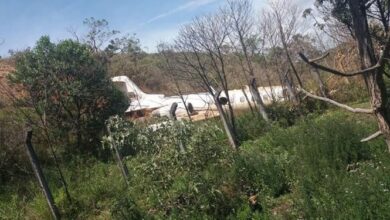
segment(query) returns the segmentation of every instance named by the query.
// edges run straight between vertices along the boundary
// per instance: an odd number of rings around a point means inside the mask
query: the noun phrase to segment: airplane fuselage
[[[177,108],[176,113],[179,117],[186,117],[188,109],[189,110],[194,113],[199,112],[215,111],[216,107],[214,99],[210,93],[200,93],[183,95],[182,97],[178,96],[166,96],[162,94],[149,94],[145,93],[133,82],[126,76],[118,76],[111,79],[130,99],[130,105],[126,111],[127,114],[134,118],[143,117],[147,115],[158,116],[169,116],[170,109],[173,103],[177,103]],[[255,104],[248,86],[244,89],[240,90],[228,90],[229,101],[233,108],[233,109],[238,110],[248,109]],[[274,86],[272,87],[259,87],[258,89],[262,99],[265,104],[269,104],[275,101],[284,101],[284,94],[282,86]],[[220,97],[227,98],[226,94],[222,92]]]

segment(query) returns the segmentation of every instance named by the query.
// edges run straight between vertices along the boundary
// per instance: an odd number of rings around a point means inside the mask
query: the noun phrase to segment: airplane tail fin
[[[117,85],[120,90],[130,97],[134,97],[136,96],[141,97],[146,95],[137,85],[126,76],[117,76],[110,79]]]

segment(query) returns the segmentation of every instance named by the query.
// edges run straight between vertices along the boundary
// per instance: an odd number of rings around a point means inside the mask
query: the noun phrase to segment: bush
[[[261,116],[257,114],[253,114],[250,112],[245,112],[237,117],[237,124],[236,122],[237,128],[238,138],[240,142],[243,142],[249,140],[253,140],[258,138],[262,136],[269,128],[269,127],[265,121],[263,120]]]
[[[303,117],[312,114],[319,114],[324,113],[327,108],[327,104],[323,101],[315,100],[307,97],[303,99],[299,105],[295,105],[291,103],[287,102],[281,103],[274,103],[268,107],[269,117],[274,121],[281,127],[289,127],[293,125]]]
[[[290,213],[296,213],[294,217],[343,219],[348,218],[365,218],[383,219],[388,217],[383,210],[389,205],[390,199],[384,194],[388,188],[389,178],[384,173],[387,169],[384,161],[389,161],[388,155],[383,155],[386,146],[373,142],[375,148],[360,142],[360,138],[366,136],[373,127],[366,118],[352,117],[344,113],[333,113],[305,120],[288,129],[274,128],[256,144],[262,146],[262,152],[273,152],[273,156],[278,155],[276,161],[282,161],[281,165],[284,169],[291,186],[296,210]]]
[[[389,178],[383,177],[383,173],[386,169],[376,162],[368,145],[360,142],[360,138],[367,135],[367,130],[371,130],[366,124],[353,121],[342,114],[331,117],[322,117],[317,120],[305,123],[296,134],[296,144],[297,160],[295,168],[292,172],[296,175],[297,191],[300,195],[301,199],[296,201],[304,215],[308,218],[317,217],[342,218],[373,218],[378,219],[389,218],[380,210],[389,205],[390,199],[386,199],[383,194],[380,183],[388,182]],[[372,200],[368,202],[361,202],[369,200],[374,195],[378,196],[376,199],[382,198],[380,204]],[[369,169],[374,167],[378,169]],[[374,187],[364,188],[368,186]]]
[[[152,134],[150,129],[146,128],[140,132],[138,142],[140,151],[133,157],[127,158],[131,175],[131,194],[144,210],[153,210],[152,214],[161,218],[200,218],[210,216],[217,218],[228,215],[236,197],[231,195],[234,191],[228,181],[226,173],[233,162],[232,153],[229,146],[224,139],[218,137],[224,137],[222,129],[203,121],[201,126],[189,123],[176,122],[172,123],[162,123],[160,128]]]
[[[87,46],[71,40],[64,40],[57,44],[50,42],[49,37],[42,37],[31,51],[27,51],[17,57],[15,73],[10,74],[11,81],[17,84],[21,84],[23,88],[28,94],[24,103],[33,103],[29,107],[33,107],[38,116],[45,117],[49,127],[58,132],[52,135],[57,139],[62,137],[62,143],[66,143],[67,147],[74,146],[69,151],[78,151],[86,153],[98,153],[101,135],[105,120],[110,116],[118,113],[122,113],[128,105],[127,100],[121,92],[114,87],[108,76],[105,64],[94,56]]]
[[[95,159],[88,159],[83,155],[77,155],[67,162],[65,173],[73,199],[72,203],[68,203],[58,180],[58,175],[52,167],[48,166],[44,171],[47,176],[57,204],[63,217],[71,219],[93,219],[97,218],[132,219],[152,218],[161,219],[299,219],[326,218],[335,219],[389,219],[390,191],[390,158],[381,139],[361,144],[360,139],[370,133],[375,127],[370,118],[330,111],[324,115],[309,114],[290,127],[284,128],[275,123],[270,125],[260,138],[243,142],[239,151],[232,151],[221,128],[212,121],[189,123],[161,121],[160,129],[153,131],[149,128],[127,122],[116,117],[111,141],[119,142],[122,152],[134,151],[126,156],[125,160],[130,172],[130,187],[126,188],[118,167],[110,161],[106,163]],[[34,179],[18,184],[7,184],[2,188],[0,199],[0,214],[8,218],[49,218],[50,214],[41,191]],[[257,196],[258,205],[254,206],[249,204],[249,196]]]

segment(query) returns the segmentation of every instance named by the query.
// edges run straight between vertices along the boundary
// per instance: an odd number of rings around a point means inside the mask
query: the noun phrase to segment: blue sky
[[[0,47],[0,56],[6,56],[9,49],[18,50],[33,46],[39,37],[45,35],[49,35],[54,42],[59,40],[72,37],[68,30],[71,29],[82,35],[84,28],[82,22],[85,18],[94,17],[97,19],[106,19],[112,29],[118,30],[123,34],[131,34],[136,33],[146,51],[155,51],[155,47],[159,41],[168,41],[175,37],[179,29],[182,25],[191,21],[195,16],[214,11],[220,6],[225,3],[225,0],[72,0],[0,0],[0,19],[1,23],[0,32],[0,42],[4,42]],[[258,9],[262,8],[267,0],[253,0],[255,7]],[[308,1],[300,0],[295,0],[302,4]]]

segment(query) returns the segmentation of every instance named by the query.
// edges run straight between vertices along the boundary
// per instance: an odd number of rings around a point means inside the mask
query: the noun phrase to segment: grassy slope
[[[63,215],[70,219],[106,219],[124,216],[136,218],[143,215],[165,218],[169,216],[173,218],[217,217],[246,219],[250,215],[255,218],[286,218],[295,219],[301,217],[307,218],[320,217],[332,219],[365,219],[369,218],[380,219],[390,218],[390,192],[390,157],[381,139],[365,144],[359,143],[360,139],[375,131],[374,119],[336,111],[330,111],[322,115],[310,115],[293,126],[286,129],[276,125],[263,134],[261,138],[245,141],[238,156],[220,149],[228,147],[205,141],[201,147],[206,151],[189,153],[186,158],[169,159],[171,152],[162,151],[161,155],[140,155],[127,161],[132,174],[131,186],[129,190],[125,188],[118,169],[114,163],[103,163],[95,160],[75,159],[71,162],[64,162],[65,172],[73,198],[72,205],[67,201],[54,170],[50,167],[45,169],[56,201]],[[32,219],[46,219],[50,216],[44,199],[31,173],[27,180],[15,181],[0,187],[0,218],[11,219],[27,218]],[[249,210],[246,193],[249,189],[255,191],[263,208],[263,213],[253,213]],[[221,156],[210,157],[206,161],[197,155],[209,155],[217,150]],[[201,162],[190,164],[183,162],[189,160]]]

